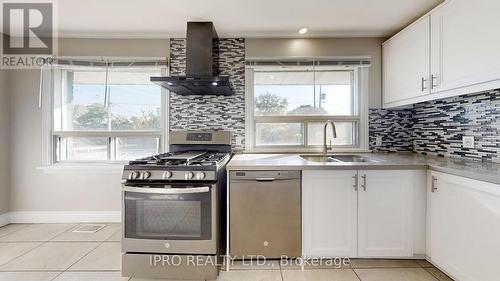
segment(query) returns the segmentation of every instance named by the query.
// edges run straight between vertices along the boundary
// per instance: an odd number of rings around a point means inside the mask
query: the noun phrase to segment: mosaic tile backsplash
[[[377,151],[405,151],[412,150],[418,153],[459,158],[469,158],[488,161],[493,159],[497,161],[500,156],[500,89],[422,103],[414,105],[413,109],[399,110],[370,109],[370,149]],[[462,147],[462,136],[475,136],[475,149],[470,149]],[[375,146],[376,137],[381,135],[383,139],[383,146]],[[409,129],[411,133],[411,138],[407,139]]]
[[[413,147],[412,132],[414,123],[412,110],[373,109],[370,109],[369,116],[369,145],[370,149],[377,152],[384,151],[396,152],[399,151],[412,151]],[[378,146],[376,144],[376,137],[382,137],[382,145]]]
[[[244,93],[245,87],[245,40],[241,38],[221,38],[219,41],[219,76],[228,76],[236,95],[230,96],[182,96],[172,93],[170,96],[170,130],[228,130],[233,132],[233,145],[236,136],[244,138],[245,130],[245,97]],[[186,56],[185,53],[185,39],[170,39],[170,75],[185,75]]]
[[[414,107],[415,112],[414,116],[415,122],[413,129],[414,145],[414,149],[416,152],[442,156],[471,158],[487,160],[500,156],[500,88],[492,91],[471,94],[463,96],[417,104]],[[462,136],[474,136],[475,140],[475,149],[462,148]]]

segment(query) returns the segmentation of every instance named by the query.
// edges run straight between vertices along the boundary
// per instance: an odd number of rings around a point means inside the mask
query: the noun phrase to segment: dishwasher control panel
[[[249,180],[270,179],[277,180],[296,179],[300,179],[301,171],[295,170],[291,171],[230,171],[230,178],[233,180]]]

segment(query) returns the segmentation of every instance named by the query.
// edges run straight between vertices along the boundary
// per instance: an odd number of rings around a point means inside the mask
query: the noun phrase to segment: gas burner
[[[205,151],[198,151],[196,152],[189,152],[167,153],[155,155],[135,160],[129,162],[129,165],[173,166],[209,166],[213,165],[216,166],[220,162],[224,160],[230,153],[211,152]],[[199,155],[192,158],[186,157],[185,155]]]
[[[225,165],[229,161],[231,154],[230,134],[226,132],[193,133],[191,132],[172,132],[170,140],[171,144],[169,148],[171,152],[154,155],[131,161],[124,167],[124,171],[122,175],[122,180],[130,183],[151,182],[194,181],[213,181],[218,179],[220,173],[225,173]]]

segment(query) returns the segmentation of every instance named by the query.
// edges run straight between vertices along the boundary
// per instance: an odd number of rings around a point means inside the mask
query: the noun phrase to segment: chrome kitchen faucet
[[[336,128],[334,122],[331,120],[329,120],[325,122],[323,130],[324,135],[323,136],[323,148],[322,153],[325,154],[329,151],[327,150],[332,150],[331,140],[330,143],[330,147],[327,146],[326,141],[326,136],[327,128],[328,124],[330,124],[332,128],[333,139],[337,137]]]

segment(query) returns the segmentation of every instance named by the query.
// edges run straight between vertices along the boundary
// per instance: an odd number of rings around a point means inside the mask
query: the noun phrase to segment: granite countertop
[[[466,160],[444,157],[429,156],[412,153],[406,153],[349,153],[352,154],[361,155],[376,160],[373,162],[313,162],[303,159],[297,154],[236,154],[227,165],[227,170],[281,170],[334,169],[338,170],[361,169],[365,170],[374,169],[427,169],[497,184],[500,184],[500,164],[470,160]]]

